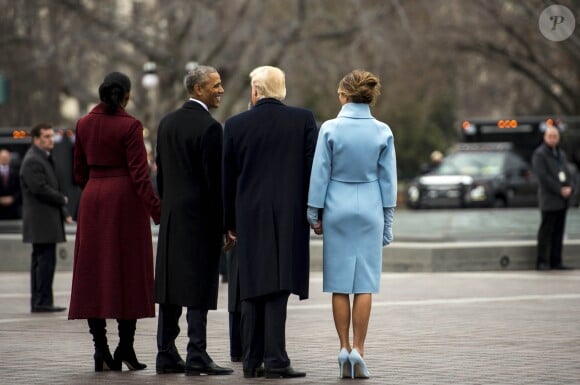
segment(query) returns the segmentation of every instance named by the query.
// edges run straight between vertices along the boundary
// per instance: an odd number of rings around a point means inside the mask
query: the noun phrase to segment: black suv
[[[448,207],[497,207],[520,206],[537,206],[537,180],[533,174],[531,167],[519,154],[514,151],[511,143],[460,143],[452,154],[444,158],[441,164],[429,173],[416,178],[408,186],[406,199],[407,205],[411,208]]]

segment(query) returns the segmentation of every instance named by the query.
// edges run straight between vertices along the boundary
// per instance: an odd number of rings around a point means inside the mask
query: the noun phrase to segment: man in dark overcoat
[[[160,122],[157,140],[157,177],[158,189],[162,202],[155,277],[155,299],[159,306],[157,339],[158,349],[156,365],[157,373],[184,372],[188,375],[211,374],[231,374],[233,370],[216,365],[206,352],[206,327],[208,310],[217,308],[219,277],[218,271],[221,246],[223,239],[221,180],[221,158],[223,134],[222,126],[209,114],[209,109],[218,107],[224,92],[219,74],[213,67],[197,66],[186,75],[184,83],[191,98],[179,109],[166,115]],[[178,323],[184,306],[187,307],[188,338],[187,357],[184,364],[175,345],[175,340],[179,333]]]
[[[224,129],[224,199],[225,223],[230,243],[235,241],[239,270],[244,377],[260,376],[263,361],[265,377],[300,377],[306,374],[292,369],[285,347],[285,329],[287,304],[290,293],[298,295],[300,299],[308,298],[309,272],[309,228],[305,214],[311,166],[317,138],[317,128],[312,112],[305,109],[287,106],[282,103],[286,93],[284,72],[275,67],[263,66],[251,71],[251,109],[227,120]]]
[[[59,189],[59,185],[50,153],[54,146],[54,130],[49,124],[38,124],[31,130],[31,134],[33,143],[25,155],[20,170],[20,178],[23,201],[23,242],[32,244],[33,249],[31,263],[31,312],[52,312],[65,311],[65,307],[54,306],[52,287],[56,262],[56,243],[66,241],[63,222],[72,223],[72,219],[66,209],[67,198]]]
[[[566,218],[566,214],[573,191],[576,187],[571,173],[567,165],[566,155],[559,146],[560,136],[558,128],[549,125],[544,134],[544,142],[534,151],[532,159],[533,169],[538,179],[538,199],[541,212],[541,222],[537,237],[537,270],[548,270],[552,269],[563,270],[570,269],[562,261],[562,249]]]

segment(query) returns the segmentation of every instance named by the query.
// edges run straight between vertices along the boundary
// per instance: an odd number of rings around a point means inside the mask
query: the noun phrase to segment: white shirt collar
[[[207,111],[209,112],[209,110],[206,104],[199,100],[194,98],[190,98],[190,100],[198,103]]]

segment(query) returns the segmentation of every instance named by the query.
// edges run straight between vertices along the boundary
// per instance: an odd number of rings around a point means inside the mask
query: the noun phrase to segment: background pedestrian
[[[52,287],[56,263],[56,243],[66,242],[64,223],[72,223],[72,218],[66,210],[67,198],[60,190],[51,154],[54,144],[54,130],[50,124],[42,123],[33,127],[31,131],[32,145],[25,155],[20,170],[20,180],[23,199],[23,242],[32,244],[31,275],[31,312],[57,312],[66,310],[65,307],[55,306]]]
[[[562,247],[565,228],[566,216],[570,198],[573,194],[574,187],[574,179],[567,165],[566,153],[559,147],[560,137],[559,130],[553,126],[549,126],[544,133],[543,143],[535,151],[532,158],[533,169],[538,179],[538,198],[541,215],[541,222],[537,237],[537,270],[548,270],[552,269],[563,270],[570,268],[562,263]]]
[[[6,149],[0,149],[0,219],[17,219],[21,217],[21,195],[20,180],[18,171],[13,165],[11,158],[11,153]]]

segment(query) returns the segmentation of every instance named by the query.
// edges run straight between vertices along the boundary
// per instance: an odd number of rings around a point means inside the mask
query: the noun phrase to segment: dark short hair
[[[215,68],[210,66],[204,65],[197,65],[192,69],[188,72],[184,79],[184,86],[190,96],[193,95],[193,90],[196,85],[204,86],[208,82],[209,78],[209,74],[218,72]]]
[[[120,72],[110,72],[104,79],[102,83],[99,87],[99,96],[101,101],[107,105],[107,113],[114,114],[122,103],[125,95],[129,93],[131,89],[131,82],[128,76]]]
[[[31,129],[31,136],[37,138],[39,138],[41,135],[41,130],[44,129],[51,129],[53,128],[51,124],[45,123],[40,123],[36,125]]]

